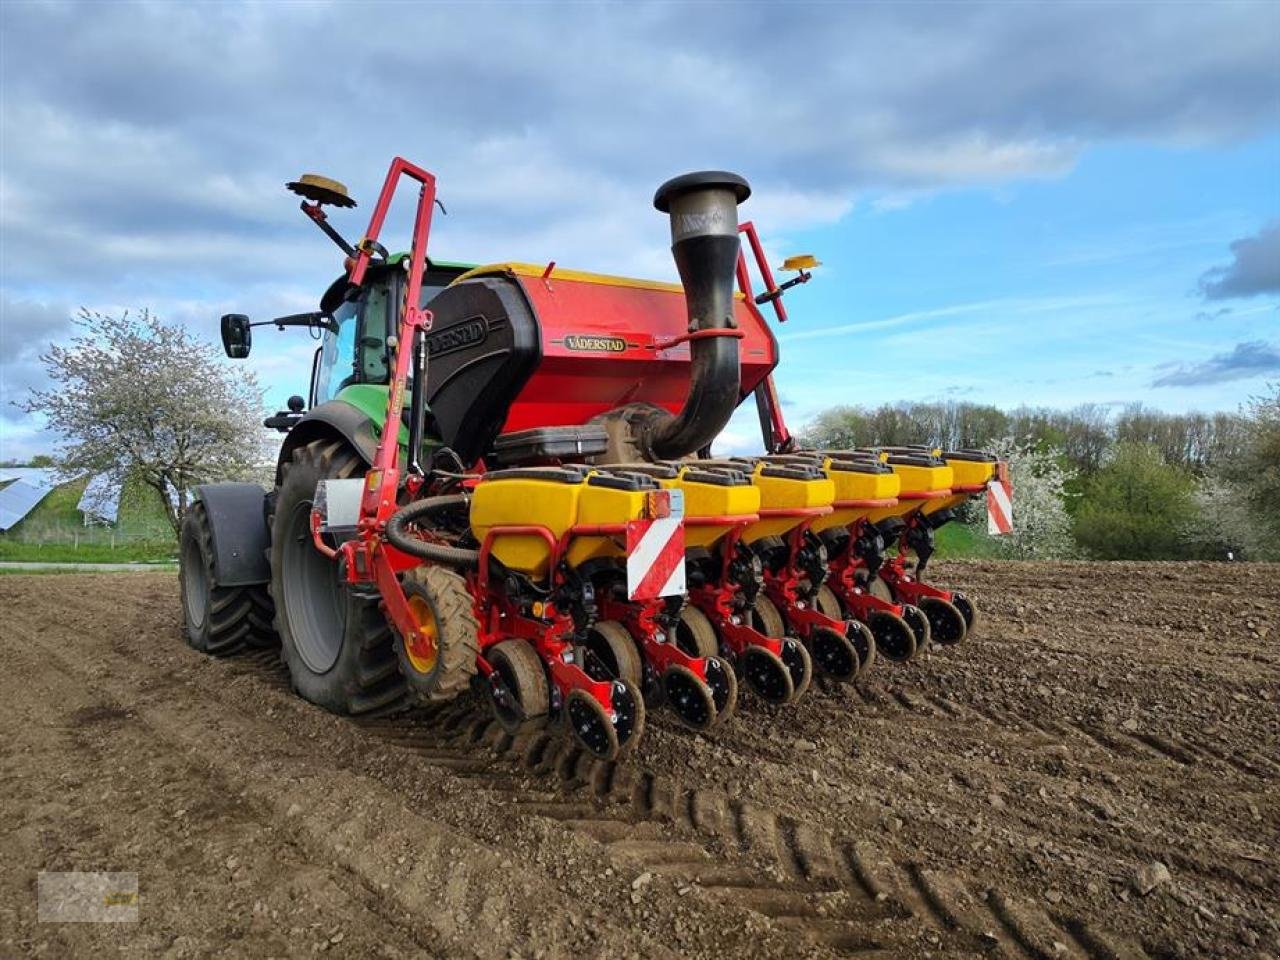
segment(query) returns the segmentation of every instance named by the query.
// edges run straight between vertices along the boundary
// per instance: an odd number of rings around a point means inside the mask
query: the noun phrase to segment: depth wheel
[[[754,693],[770,703],[781,704],[789,701],[795,696],[795,687],[791,672],[781,658],[762,647],[751,645],[742,654],[740,659],[741,671],[745,680]]]
[[[786,636],[786,627],[784,619],[777,607],[768,597],[762,593],[757,595],[753,606],[750,612],[750,625],[760,633],[769,638],[781,639]]]
[[[906,621],[915,636],[915,649],[912,655],[928,648],[931,637],[930,619],[920,607],[909,604],[902,604],[902,619]]]
[[[738,684],[736,674],[730,665],[722,657],[705,657],[706,665],[707,683],[710,688],[716,710],[715,726],[721,724],[735,713],[738,696]]]
[[[675,630],[675,640],[677,648],[690,657],[704,658],[717,656],[719,652],[719,640],[713,625],[701,610],[691,605],[686,605],[682,611]]]
[[[792,700],[797,699],[807,691],[811,683],[813,674],[813,664],[809,652],[799,641],[792,638],[787,638],[783,640],[782,659],[789,672],[793,686]]]
[[[639,688],[643,685],[643,664],[638,647],[627,629],[618,621],[609,620],[598,622],[587,631],[585,645],[589,654],[584,669],[593,680],[625,680]]]
[[[858,675],[860,668],[860,658],[851,640],[843,634],[826,627],[819,626],[813,629],[809,637],[809,646],[814,666],[826,676],[841,682],[850,682]]]
[[[681,723],[693,730],[702,731],[711,727],[717,721],[717,712],[713,693],[710,687],[688,668],[679,664],[672,664],[662,674],[662,686],[666,705],[671,708]]]
[[[513,736],[545,726],[549,709],[550,692],[545,669],[536,651],[527,641],[512,639],[497,644],[486,652],[486,658],[495,670],[488,686],[489,698],[497,720],[504,730]]]
[[[909,660],[916,654],[916,635],[909,624],[901,617],[884,611],[876,611],[871,614],[869,627],[874,637],[877,651],[891,662],[901,662]]]
[[[640,741],[646,724],[647,712],[643,697],[638,687],[624,680],[613,683],[612,700],[615,715],[613,725],[619,745],[618,755],[622,756],[633,750]]]
[[[931,637],[940,644],[946,646],[957,644],[963,640],[967,632],[967,625],[962,613],[953,603],[937,597],[925,597],[920,600],[920,607],[928,619]]]
[[[971,599],[963,593],[953,592],[952,597],[952,603],[961,613],[965,620],[967,629],[966,637],[972,636],[976,629],[979,619],[977,608]]]
[[[214,656],[230,656],[247,647],[270,647],[279,642],[272,626],[274,610],[270,594],[265,586],[224,587],[217,584],[214,572],[212,529],[204,504],[197,500],[188,509],[183,519],[180,535],[180,589],[185,625],[184,637],[193,649]]]
[[[475,662],[479,652],[478,625],[464,578],[448,568],[424,565],[410,569],[404,575],[402,584],[416,633],[408,638],[396,634],[395,647],[401,671],[409,686],[421,702],[437,702],[451,699],[467,687],[476,670]]]

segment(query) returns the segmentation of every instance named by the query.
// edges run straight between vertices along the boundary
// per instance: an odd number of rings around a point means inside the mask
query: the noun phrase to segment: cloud
[[[1275,220],[1263,227],[1256,235],[1239,239],[1231,243],[1232,263],[1211,268],[1200,279],[1200,291],[1207,300],[1218,300],[1280,293],[1280,220]]]
[[[15,416],[13,402],[22,399],[31,389],[40,389],[48,384],[40,354],[51,341],[65,336],[72,328],[72,310],[64,304],[14,299],[0,291],[0,416]],[[7,436],[11,428],[7,423],[5,430]]]
[[[1194,364],[1165,364],[1173,369],[1152,381],[1152,387],[1184,387],[1205,385],[1245,379],[1280,373],[1280,346],[1259,340],[1239,343],[1230,351],[1214,355],[1210,359]]]
[[[309,307],[339,269],[338,258],[300,217],[282,182],[310,170],[345,180],[362,207],[332,217],[347,235],[359,235],[390,156],[401,154],[435,171],[449,215],[435,217],[431,249],[449,258],[550,260],[587,269],[672,277],[665,222],[650,206],[654,187],[673,173],[708,167],[739,169],[756,189],[743,214],[759,221],[767,250],[781,249],[788,232],[838,223],[855,210],[886,210],[951,189],[1061,176],[1096,144],[1121,141],[1184,145],[1233,143],[1275,127],[1280,66],[1273,52],[1280,7],[1246,3],[1179,7],[1175,18],[1164,5],[802,5],[782,19],[771,5],[573,3],[522,5],[361,3],[364,22],[394,24],[393,30],[353,30],[342,4],[6,3],[0,41],[0,293],[5,297],[4,389],[26,390],[36,375],[32,360],[56,330],[22,320],[37,304],[144,305],[203,325],[232,307],[260,316]],[[402,244],[412,204],[401,198],[384,233]],[[755,55],[761,37],[768,37],[768,57]]]

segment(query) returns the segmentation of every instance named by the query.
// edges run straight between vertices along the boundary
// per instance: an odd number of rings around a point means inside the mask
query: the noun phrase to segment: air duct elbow
[[[724,171],[706,171],[679,176],[663,184],[655,194],[654,206],[671,217],[672,251],[685,293],[690,333],[734,329],[734,290],[739,247],[737,206],[751,194],[746,179]],[[650,418],[640,430],[641,449],[654,459],[679,459],[706,447],[724,428],[740,400],[739,341],[733,336],[695,337],[690,344],[692,358],[689,396],[677,415],[664,412]]]

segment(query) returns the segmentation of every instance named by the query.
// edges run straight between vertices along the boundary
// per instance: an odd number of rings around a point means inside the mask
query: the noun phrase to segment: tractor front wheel
[[[276,627],[282,641],[282,656],[290,672],[293,687],[300,696],[337,714],[378,715],[402,709],[410,704],[410,692],[398,666],[392,633],[374,591],[354,589],[346,583],[339,564],[315,549],[310,529],[310,516],[317,485],[321,480],[359,478],[366,470],[363,460],[342,441],[320,440],[298,447],[284,469],[272,519],[272,594],[276,607]]]

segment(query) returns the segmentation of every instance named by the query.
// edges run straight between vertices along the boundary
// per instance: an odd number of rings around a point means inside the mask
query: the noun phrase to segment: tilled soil
[[[512,742],[473,701],[362,724],[328,715],[294,697],[274,652],[213,661],[182,645],[175,577],[149,574],[0,578],[0,859],[0,956],[289,956],[331,951],[355,957],[773,957],[846,955],[1060,957],[1275,956],[1280,937],[1280,648],[1280,567],[1259,565],[955,563],[938,567],[938,580],[970,591],[984,616],[977,636],[903,666],[881,663],[854,687],[820,683],[796,706],[771,708],[744,694],[738,716],[712,739],[688,733],[655,710],[639,750],[619,765],[595,764],[553,732]],[[127,870],[140,875],[141,919],[138,924],[48,924],[35,921],[38,870]]]

